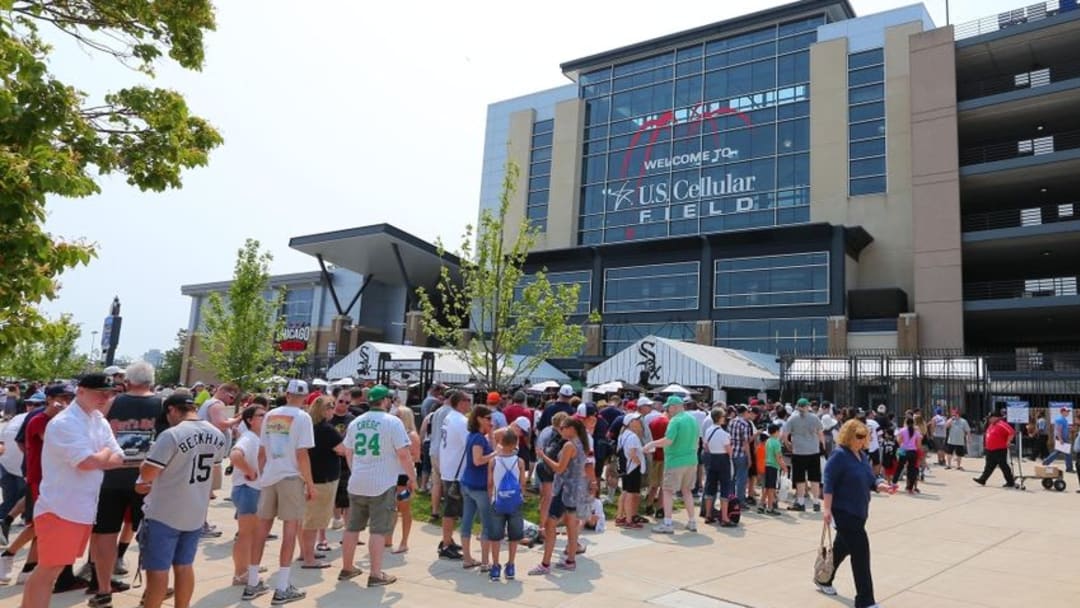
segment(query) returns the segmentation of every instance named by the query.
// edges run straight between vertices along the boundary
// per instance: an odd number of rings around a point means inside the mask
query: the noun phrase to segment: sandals
[[[319,543],[315,547],[316,551],[324,552],[329,552],[331,549],[330,545],[324,541]]]
[[[395,554],[404,554],[408,552],[409,548],[406,546],[399,546],[399,547],[395,549],[390,553]]]
[[[478,567],[482,564],[476,560],[471,562],[462,562],[462,568],[466,570],[473,569]]]
[[[333,565],[328,562],[317,562],[314,564],[305,564],[301,565],[301,569],[324,569],[329,568]]]
[[[358,568],[351,570],[341,570],[338,575],[337,579],[340,581],[345,581],[350,580],[357,577],[361,575],[363,571]]]

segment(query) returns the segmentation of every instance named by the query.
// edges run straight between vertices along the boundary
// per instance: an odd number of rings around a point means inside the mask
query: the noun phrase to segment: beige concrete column
[[[919,348],[919,321],[917,313],[904,313],[898,316],[897,325],[897,348],[901,353],[910,354],[918,352]]]
[[[576,245],[580,197],[581,154],[585,112],[584,99],[570,99],[557,104],[555,112],[548,210],[547,229],[538,241],[534,250],[568,248]]]
[[[918,316],[919,347],[959,349],[964,347],[958,146],[956,98],[955,49],[952,26],[911,36],[912,214],[914,237],[914,309]]]
[[[329,339],[336,343],[337,352],[343,355],[348,353],[351,349],[350,336],[350,332],[352,324],[352,320],[349,316],[335,315],[332,320]]]
[[[427,335],[423,330],[422,323],[423,313],[419,311],[411,311],[406,314],[406,322],[405,339],[413,345],[422,347],[427,345]]]
[[[695,343],[702,345],[713,346],[713,322],[709,320],[698,320],[695,325]]]
[[[504,221],[503,234],[507,242],[512,242],[517,239],[521,223],[526,217],[525,213],[528,190],[528,175],[530,158],[533,124],[535,120],[535,111],[530,109],[513,113],[510,117],[509,140],[506,144],[508,148],[507,160],[517,166],[519,170],[519,178],[515,184],[516,188],[510,200],[509,209]]]
[[[602,332],[600,324],[584,324],[583,329],[586,339],[586,343],[584,355],[588,357],[598,357],[603,355]]]
[[[830,354],[846,354],[848,347],[847,342],[848,338],[847,325],[848,319],[844,316],[831,316],[827,318],[828,324],[828,350]]]

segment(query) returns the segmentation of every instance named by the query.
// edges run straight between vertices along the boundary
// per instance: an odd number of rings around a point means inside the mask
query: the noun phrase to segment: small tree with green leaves
[[[182,366],[183,354],[187,339],[187,329],[182,328],[177,330],[175,346],[164,353],[161,366],[157,369],[156,374],[158,383],[165,385],[179,384]]]
[[[528,277],[524,269],[527,256],[536,243],[539,231],[526,220],[521,222],[515,239],[509,243],[504,231],[511,200],[517,187],[519,168],[512,163],[507,163],[498,213],[482,210],[477,231],[467,225],[458,254],[460,261],[460,279],[444,264],[433,295],[421,287],[417,291],[423,331],[455,352],[477,379],[492,388],[505,388],[516,378],[526,378],[546,359],[574,356],[581,351],[586,341],[582,326],[568,322],[578,307],[579,285],[551,285],[544,269]],[[594,311],[588,318],[589,322],[598,322],[600,316]],[[524,351],[532,352],[516,360],[512,356]],[[438,245],[440,256],[445,251],[440,241]]]
[[[156,63],[166,57],[183,68],[198,71],[204,63],[203,34],[216,28],[211,0],[0,0],[0,278],[0,353],[10,352],[15,345],[50,339],[44,335],[49,323],[37,308],[42,301],[56,299],[60,287],[58,277],[66,270],[91,261],[95,245],[84,240],[58,237],[43,230],[48,197],[86,197],[100,192],[98,175],[119,174],[141,190],[158,191],[180,187],[183,170],[207,164],[209,152],[223,141],[218,133],[208,122],[190,112],[183,96],[172,90],[135,85],[94,98],[74,87],[52,70],[50,38],[72,40],[91,55],[108,57],[153,78]]]
[[[36,339],[19,342],[0,363],[0,377],[5,375],[32,380],[38,380],[48,382],[58,379],[69,379],[88,369],[90,364],[86,355],[78,353],[78,341],[81,336],[81,328],[72,321],[71,315],[63,315],[57,320],[46,320],[36,335]]]
[[[205,329],[202,334],[206,365],[222,380],[236,383],[243,389],[262,387],[273,374],[278,355],[274,345],[276,337],[284,327],[284,321],[280,314],[282,297],[280,293],[268,300],[266,296],[269,289],[269,266],[273,256],[268,252],[260,252],[260,242],[249,238],[238,252],[233,279],[225,299],[218,293],[210,294],[205,315]]]

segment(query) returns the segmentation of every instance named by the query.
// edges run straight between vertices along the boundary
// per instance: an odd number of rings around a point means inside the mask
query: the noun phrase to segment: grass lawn
[[[432,512],[431,507],[431,495],[417,492],[413,494],[411,502],[414,520],[428,521]],[[539,514],[539,495],[526,492],[524,496],[523,515],[525,520],[536,524],[540,521]],[[616,505],[613,503],[604,505],[605,516],[609,520],[613,521],[617,512]],[[479,521],[474,522],[474,529],[479,530]]]

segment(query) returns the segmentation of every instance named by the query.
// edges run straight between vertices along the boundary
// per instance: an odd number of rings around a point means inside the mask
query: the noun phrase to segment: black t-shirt
[[[542,413],[537,426],[538,431],[542,430],[551,424],[551,421],[555,414],[562,412],[572,415],[576,413],[576,408],[567,401],[561,401],[557,400],[548,403]]]
[[[341,458],[334,452],[334,448],[342,442],[342,438],[328,420],[314,426],[314,447],[309,449],[309,454],[313,480],[315,484],[337,481],[341,474]]]
[[[145,458],[156,435],[155,430],[163,410],[161,398],[155,395],[141,396],[122,394],[116,397],[106,417],[121,448],[124,452],[125,468],[105,471],[102,488],[133,488],[139,473],[139,466]]]
[[[354,417],[358,417],[370,410],[370,404],[366,403],[354,404],[350,404],[348,407],[349,411]]]
[[[343,415],[332,415],[328,422],[343,439],[348,426],[356,417],[350,413],[347,413]],[[342,470],[348,470],[349,468],[347,458],[341,457]]]

